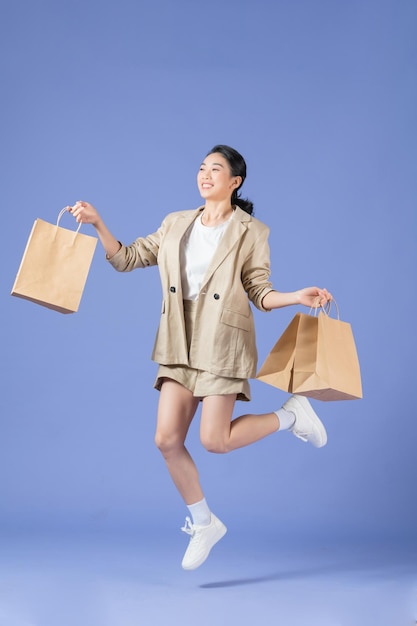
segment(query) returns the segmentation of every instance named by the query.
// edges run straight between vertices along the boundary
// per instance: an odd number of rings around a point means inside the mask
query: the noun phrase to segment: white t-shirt
[[[230,219],[217,226],[204,226],[199,215],[185,235],[181,243],[180,258],[183,298],[186,300],[197,300],[207,270],[218,245],[224,233],[234,214],[233,212]]]

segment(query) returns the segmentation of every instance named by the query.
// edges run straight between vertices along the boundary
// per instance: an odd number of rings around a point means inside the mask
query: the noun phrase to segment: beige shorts
[[[154,388],[160,390],[165,379],[170,379],[179,383],[192,392],[195,397],[202,398],[207,396],[220,395],[236,394],[237,400],[250,401],[251,397],[250,392],[250,386],[247,379],[233,378],[219,376],[202,370],[198,370],[185,365],[160,365],[158,370]],[[188,346],[190,346],[194,324],[196,307],[194,302],[184,301],[184,308],[185,322]]]
[[[251,401],[249,381],[245,379],[221,377],[202,370],[198,370],[187,366],[175,365],[160,365],[158,369],[156,381],[154,385],[155,389],[160,390],[165,379],[170,379],[179,383],[192,392],[195,397],[203,398],[207,396],[219,395],[236,394],[238,400]]]

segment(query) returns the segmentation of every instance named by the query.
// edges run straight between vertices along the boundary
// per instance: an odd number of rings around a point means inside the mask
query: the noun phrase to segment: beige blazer
[[[197,301],[197,317],[191,345],[188,352],[185,330],[180,263],[180,242],[189,227],[202,211],[202,206],[200,209],[170,213],[155,233],[138,239],[128,246],[124,245],[109,261],[116,270],[123,272],[158,264],[162,284],[163,300],[160,322],[152,355],[153,360],[164,365],[179,364],[186,365],[222,376],[244,378],[254,377],[256,373],[257,357],[254,322],[249,300],[259,309],[263,311],[262,299],[273,288],[269,280],[270,270],[270,257],[268,241],[269,229],[261,222],[237,207],[210,264]]]

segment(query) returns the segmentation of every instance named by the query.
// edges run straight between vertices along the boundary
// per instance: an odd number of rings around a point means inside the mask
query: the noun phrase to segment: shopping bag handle
[[[67,211],[67,209],[65,208],[63,209],[62,209],[58,215],[57,221],[56,225],[59,226],[59,223],[62,217]],[[78,233],[81,227],[82,223],[81,221],[78,226],[78,227],[75,232]]]
[[[321,305],[316,307],[311,307],[309,312],[310,316],[314,310],[314,315],[316,318],[318,311],[322,311],[325,315],[330,316],[332,305],[334,304],[336,311],[338,321],[340,318],[339,309],[336,301],[333,297],[332,300],[326,302],[325,306]]]

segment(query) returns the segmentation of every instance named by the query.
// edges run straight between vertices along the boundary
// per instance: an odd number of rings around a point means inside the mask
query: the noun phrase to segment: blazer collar
[[[181,212],[179,218],[174,223],[172,227],[172,234],[175,234],[178,244],[190,225],[200,216],[204,209],[204,205],[194,210]],[[238,224],[244,224],[252,220],[251,216],[237,206],[236,207],[231,222],[225,233],[225,234],[221,241],[228,240],[231,230],[235,231]]]
[[[213,274],[223,261],[227,255],[231,253],[234,247],[247,230],[247,223],[252,221],[252,217],[236,205],[231,221],[222,238],[211,261],[202,285],[202,289],[210,279]],[[181,240],[189,227],[201,214],[205,206],[201,206],[194,211],[184,211],[173,225],[171,232],[173,238],[179,270],[179,261],[180,257],[179,252]]]

